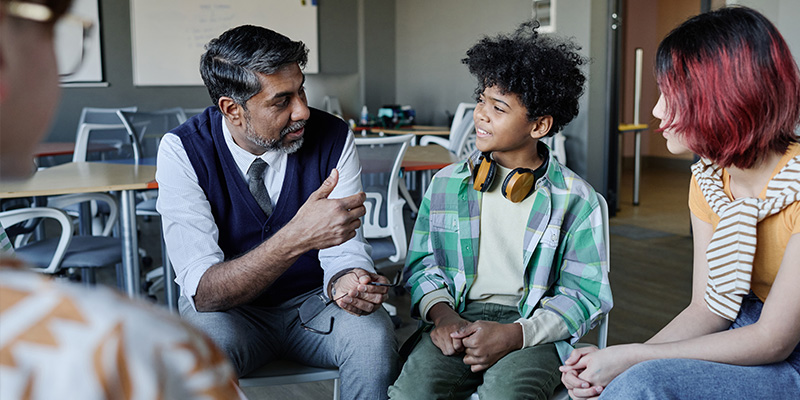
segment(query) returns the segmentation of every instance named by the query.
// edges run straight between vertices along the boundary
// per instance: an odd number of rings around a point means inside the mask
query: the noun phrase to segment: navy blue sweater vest
[[[181,140],[198,178],[199,184],[207,196],[219,233],[218,243],[227,260],[238,257],[262,243],[289,222],[308,198],[322,183],[337,165],[349,130],[343,120],[312,108],[304,133],[304,143],[298,151],[288,156],[285,176],[280,196],[271,216],[267,218],[248,189],[248,185],[238,169],[225,141],[222,129],[222,116],[216,107],[210,107],[203,112],[193,117],[173,131]],[[316,249],[303,255],[251,304],[272,306],[321,286],[323,277]]]

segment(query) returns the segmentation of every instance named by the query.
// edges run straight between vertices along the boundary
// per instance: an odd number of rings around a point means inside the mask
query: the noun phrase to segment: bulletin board
[[[318,51],[317,6],[315,0],[130,0],[133,62],[133,80],[135,86],[190,86],[203,85],[199,70],[199,60],[204,51],[204,45],[228,29],[245,24],[263,26],[285,35],[293,40],[302,40],[309,49],[309,57],[305,73],[319,73]]]

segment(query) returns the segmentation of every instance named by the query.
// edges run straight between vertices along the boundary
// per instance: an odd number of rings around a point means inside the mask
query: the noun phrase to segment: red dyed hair
[[[693,152],[724,167],[750,168],[771,153],[783,154],[789,145],[798,140],[794,132],[800,121],[800,72],[783,38],[772,23],[757,11],[744,7],[731,7],[699,15],[688,20],[670,33],[659,46],[656,59],[656,75],[659,86],[666,100],[666,126],[678,133]]]

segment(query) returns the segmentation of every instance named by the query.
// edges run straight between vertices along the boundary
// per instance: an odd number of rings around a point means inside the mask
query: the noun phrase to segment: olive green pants
[[[560,382],[560,373],[558,369],[561,363],[554,344],[548,343],[510,352],[487,370],[476,373],[471,372],[470,366],[463,363],[463,354],[448,356],[443,355],[440,349],[433,344],[429,332],[424,332],[410,354],[397,381],[389,389],[388,395],[392,399],[466,399],[477,390],[481,399],[548,399]],[[489,303],[470,303],[461,315],[465,319],[472,321],[480,320],[512,323],[520,317],[517,308]]]

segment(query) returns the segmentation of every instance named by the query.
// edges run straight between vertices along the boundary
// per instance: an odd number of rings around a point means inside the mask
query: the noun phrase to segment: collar
[[[233,141],[232,135],[228,127],[224,115],[221,120],[223,135],[228,148],[240,172],[245,176],[251,164],[256,158],[260,158],[266,162],[270,168],[277,170],[281,170],[285,164],[288,156],[285,152],[278,150],[267,151],[259,156],[253,154],[243,149]]]

